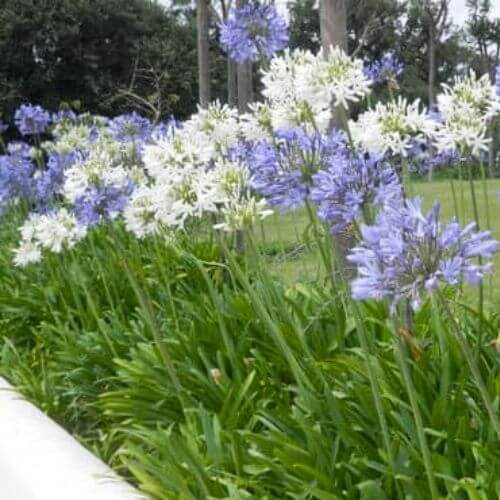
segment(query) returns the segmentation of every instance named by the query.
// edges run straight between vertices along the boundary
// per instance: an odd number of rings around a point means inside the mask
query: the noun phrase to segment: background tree
[[[200,107],[207,108],[210,101],[210,73],[209,50],[209,20],[210,0],[196,0],[197,28],[197,49],[198,71],[199,99]]]

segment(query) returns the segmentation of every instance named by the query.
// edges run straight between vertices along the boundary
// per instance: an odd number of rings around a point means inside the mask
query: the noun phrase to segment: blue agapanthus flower
[[[30,135],[43,134],[46,130],[51,121],[50,113],[37,105],[26,104],[28,105],[21,105],[16,111],[14,116],[16,125],[22,135]]]
[[[14,153],[0,156],[0,212],[3,212],[12,201],[17,200],[32,199],[35,193],[33,176],[35,172],[36,167],[29,157],[21,149]]]
[[[279,15],[275,7],[271,5],[260,5],[256,2],[251,2],[241,8],[231,10],[227,19],[220,26],[220,42],[223,49],[228,53],[230,58],[239,63],[250,61],[257,61],[261,56],[267,59],[271,58],[275,53],[287,47],[289,40],[287,24],[283,17]]]
[[[131,181],[125,188],[109,185],[89,188],[86,193],[75,201],[74,208],[75,215],[79,223],[87,227],[93,226],[101,222],[115,219],[127,206],[134,187]]]
[[[318,214],[321,219],[330,224],[333,233],[338,233],[354,222],[360,221],[363,217],[367,217],[373,207],[381,208],[389,205],[398,206],[402,204],[403,196],[403,191],[397,172],[378,155],[358,154],[356,155],[338,155],[331,164],[327,170],[321,171],[313,177],[313,186],[311,190],[311,200],[319,205]]]
[[[4,122],[0,119],[0,134],[4,133],[9,127],[9,125],[8,124]]]
[[[123,142],[142,142],[148,140],[150,136],[152,128],[151,124],[149,120],[141,116],[135,112],[128,114],[120,115],[109,121],[109,126],[112,132],[114,139]]]
[[[404,71],[404,64],[391,54],[385,54],[382,58],[371,63],[365,66],[364,70],[365,76],[375,84],[394,80]]]
[[[332,158],[347,152],[344,133],[336,132],[326,136],[318,133],[309,134],[301,128],[293,128],[276,132],[274,142],[261,141],[254,144],[248,155],[248,163],[251,175],[251,182],[253,189],[267,199],[270,206],[278,206],[283,213],[303,206],[309,195],[314,176],[319,170],[327,168]]]
[[[47,206],[57,194],[61,193],[65,179],[64,174],[67,169],[73,165],[77,161],[82,159],[81,153],[75,152],[66,154],[60,153],[50,153],[47,160],[46,169],[36,178],[36,190],[39,203],[41,207]]]
[[[423,215],[420,199],[417,198],[398,208],[389,208],[379,214],[375,224],[370,226],[362,225],[362,240],[352,251],[348,259],[357,265],[359,277],[352,282],[352,297],[357,300],[372,299],[381,300],[386,298],[390,300],[393,310],[401,300],[409,300],[415,310],[421,305],[424,294],[437,288],[440,282],[454,286],[462,282],[472,285],[478,285],[483,280],[484,275],[492,271],[491,259],[498,248],[498,242],[492,239],[490,231],[475,232],[476,223],[472,223],[463,228],[454,220],[442,228],[440,222],[440,205],[436,202],[427,214]],[[484,259],[482,264],[478,263],[478,256]]]

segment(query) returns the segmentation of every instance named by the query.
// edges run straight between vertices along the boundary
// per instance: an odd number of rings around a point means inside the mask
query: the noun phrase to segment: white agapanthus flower
[[[55,140],[49,141],[43,143],[44,149],[49,152],[53,152],[63,154],[69,154],[75,151],[85,151],[90,148],[91,128],[85,125],[76,124],[66,128],[59,134],[55,135]]]
[[[128,204],[124,211],[124,217],[126,229],[134,234],[137,238],[141,239],[149,235],[158,233],[161,225],[156,217],[156,212],[153,200],[154,192],[152,188],[146,185],[142,185],[135,189],[131,196]]]
[[[182,169],[185,165],[188,168],[204,166],[210,161],[214,154],[215,150],[215,146],[207,134],[201,133],[191,133],[184,128],[171,128],[166,136],[151,144],[145,146],[143,154],[143,160],[146,170],[150,176],[155,177],[160,176],[165,169],[177,167]]]
[[[214,229],[230,232],[247,229],[251,227],[257,222],[264,219],[274,212],[268,208],[267,201],[263,199],[258,200],[247,191],[241,196],[228,199],[220,211],[223,221],[214,225]]]
[[[60,253],[63,249],[67,249],[71,248],[84,238],[86,234],[86,228],[80,225],[73,214],[71,214],[67,209],[63,208],[55,212],[41,215],[39,214],[33,214],[29,217],[21,228],[21,241],[17,249],[14,250],[14,263],[18,266],[25,266],[30,263],[37,262],[41,260],[43,250],[47,250],[55,253]]]
[[[238,141],[238,111],[226,105],[222,105],[218,100],[209,105],[206,109],[199,107],[197,113],[191,116],[189,120],[185,122],[184,127],[187,136],[194,137],[201,135],[205,136],[205,140],[200,142],[206,142],[216,147],[214,153],[223,152]]]
[[[437,96],[438,107],[442,117],[442,123],[437,126],[433,136],[435,144],[438,150],[457,149],[461,151],[468,151],[475,155],[487,150],[490,140],[487,136],[488,127],[492,118],[500,112],[500,106],[496,95],[495,88],[491,83],[488,74],[478,78],[472,70],[466,77],[456,79],[453,86],[443,85],[443,92]]]
[[[253,141],[270,140],[272,137],[272,116],[270,106],[266,103],[258,102],[250,104],[250,111],[241,115],[239,122],[239,133],[242,138],[248,141]]]
[[[269,70],[264,72],[262,78],[263,88],[262,92],[268,105],[272,128],[276,130],[282,128],[301,126],[307,129],[316,129],[324,132],[328,128],[331,116],[331,101],[319,99],[311,89],[303,84],[305,79],[303,75],[310,74],[314,67],[318,56],[314,56],[310,51],[296,50],[292,52],[288,51],[283,55],[271,59]]]
[[[87,158],[74,164],[66,171],[63,192],[64,196],[69,202],[74,203],[79,197],[83,196],[90,187],[104,185],[112,185],[120,188],[125,187],[130,180],[129,171],[121,165],[117,165],[111,154],[105,149],[99,149],[97,148],[92,150]]]
[[[357,102],[370,93],[370,82],[364,74],[362,61],[349,56],[339,47],[332,48],[327,53],[321,51],[307,64],[298,66],[296,75],[297,81],[296,86],[299,94],[308,102],[326,102],[335,106],[341,106],[348,109],[348,102]]]
[[[378,103],[375,107],[361,114],[357,120],[350,120],[349,127],[354,143],[364,149],[382,154],[389,153],[406,156],[409,149],[415,141],[423,141],[435,124],[427,115],[425,109],[421,109],[418,99],[412,103],[408,103],[406,99],[400,97],[397,101],[386,103]]]

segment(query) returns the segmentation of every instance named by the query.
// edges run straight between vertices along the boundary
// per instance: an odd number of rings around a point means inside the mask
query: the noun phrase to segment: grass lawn
[[[273,271],[291,283],[297,281],[311,281],[316,279],[321,271],[321,263],[316,250],[301,245],[302,235],[308,225],[308,219],[304,209],[293,213],[283,214],[275,214],[264,222],[261,235],[270,254],[269,258]],[[475,187],[481,228],[487,228],[488,210],[491,228],[496,238],[500,241],[500,198],[496,195],[500,190],[500,179],[488,180],[486,194],[482,181],[475,182]],[[449,180],[440,180],[435,182],[419,181],[412,183],[413,194],[421,196],[426,207],[430,207],[434,200],[440,200],[442,208],[442,221],[447,223],[455,213],[455,204]],[[472,199],[468,182],[455,182],[455,193],[459,219],[463,224],[474,220]],[[486,296],[497,308],[500,304],[500,253],[495,258],[496,270],[491,279],[487,280]]]

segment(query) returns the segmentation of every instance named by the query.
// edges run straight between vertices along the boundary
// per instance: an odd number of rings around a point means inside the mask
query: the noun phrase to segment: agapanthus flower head
[[[0,212],[3,212],[10,203],[21,200],[33,200],[35,191],[34,188],[34,176],[36,169],[35,165],[27,155],[23,154],[23,150],[6,155],[0,156]]]
[[[272,215],[273,211],[267,206],[266,200],[262,199],[259,200],[247,191],[244,194],[237,197],[230,198],[225,202],[220,211],[223,221],[214,225],[214,229],[219,229],[228,232],[232,232],[247,229],[251,227],[258,221],[264,220],[268,216]]]
[[[261,141],[256,143],[253,147],[249,157],[249,167],[251,175],[251,187],[266,199],[271,207],[277,206],[282,211],[292,210],[302,206],[308,197],[314,175],[320,170],[326,168],[329,163],[330,158],[346,150],[345,135],[340,132],[333,132],[329,135],[323,135],[319,133],[308,134],[302,127],[277,131],[273,142]]]
[[[313,178],[314,182],[311,192],[311,200],[319,205],[318,213],[320,218],[331,225],[332,232],[338,233],[354,222],[359,222],[374,208],[382,208],[388,206],[401,206],[403,198],[403,190],[398,176],[395,170],[377,154],[360,154],[353,155],[339,155],[331,161],[328,169],[319,172]]]
[[[416,141],[423,141],[435,125],[428,117],[425,108],[421,108],[419,100],[410,103],[400,96],[396,101],[385,103],[377,103],[376,107],[361,114],[356,121],[350,120],[349,125],[354,142],[365,150],[386,154],[406,156],[409,148],[413,146]]]
[[[108,125],[111,130],[114,139],[121,142],[139,142],[146,141],[149,137],[151,133],[151,124],[149,120],[141,116],[135,112],[132,113],[120,115],[111,120]]]
[[[15,122],[17,127],[22,135],[30,135],[43,134],[46,130],[51,121],[50,113],[37,105],[26,104],[28,105],[22,105],[15,111]]]
[[[194,143],[196,141],[209,144],[212,152],[212,156],[216,156],[237,142],[239,130],[237,110],[227,105],[221,104],[218,100],[209,104],[206,109],[199,107],[197,113],[193,114],[184,124],[183,129],[183,133]]]
[[[86,228],[80,225],[73,214],[72,214],[65,208],[60,209],[46,214],[31,213],[28,218],[20,229],[21,235],[21,241],[18,247],[15,251],[14,265],[23,267],[31,263],[40,261],[44,250],[56,253],[60,253],[65,249],[71,248],[86,236]]]
[[[374,299],[379,300],[386,299],[390,300],[393,310],[401,300],[408,300],[414,309],[419,308],[426,293],[435,289],[442,283],[454,286],[462,282],[472,285],[477,285],[483,280],[484,276],[492,271],[491,259],[498,248],[498,242],[492,239],[490,231],[476,232],[474,222],[462,228],[455,219],[443,227],[440,223],[440,205],[436,202],[427,214],[422,213],[421,201],[417,198],[396,209],[389,207],[378,215],[376,222],[373,226],[362,225],[362,241],[350,252],[349,260],[357,265],[359,277],[352,282],[352,295],[355,300]],[[477,262],[479,257],[483,259],[482,263]]]
[[[39,204],[43,207],[48,206],[56,195],[62,193],[65,177],[65,171],[82,159],[82,155],[78,152],[66,153],[68,154],[58,153],[49,153],[45,170],[36,178],[36,191]]]
[[[442,124],[436,128],[433,134],[436,147],[441,150],[452,149],[465,150],[475,155],[480,155],[482,151],[487,151],[490,140],[487,136],[489,122],[492,117],[500,113],[500,102],[495,95],[495,90],[487,74],[479,78],[472,70],[467,76],[455,79],[453,86],[443,84],[443,92],[437,96],[438,107],[443,119]]]
[[[255,1],[251,0],[248,4],[240,8],[232,9],[228,17],[220,26],[220,42],[223,49],[229,54],[230,58],[239,63],[250,61],[256,61],[261,57],[268,59],[288,45],[289,39],[287,24],[284,18],[279,15],[275,7],[271,5],[262,5]]]
[[[74,212],[79,224],[88,227],[93,226],[102,222],[116,219],[125,209],[129,201],[130,196],[134,188],[133,183],[129,181],[128,183],[121,187],[110,185],[92,186],[81,196],[75,200],[74,207]]]
[[[383,57],[369,64],[364,67],[364,72],[368,79],[374,84],[395,81],[398,76],[404,71],[404,64],[393,55],[389,53],[384,55]]]
[[[328,107],[332,105],[348,108],[348,102],[357,102],[370,93],[369,81],[363,70],[362,60],[348,56],[340,47],[332,47],[326,52],[321,49],[311,62],[310,67],[303,65],[299,66],[296,76],[298,93],[308,102],[317,101],[327,103]]]

